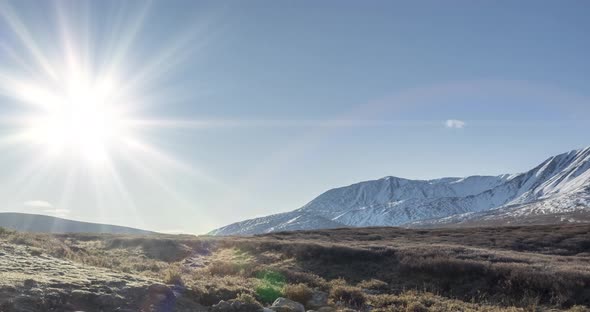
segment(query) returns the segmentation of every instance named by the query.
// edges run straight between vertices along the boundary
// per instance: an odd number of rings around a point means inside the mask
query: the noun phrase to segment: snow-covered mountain
[[[394,177],[387,177],[377,180],[363,182],[330,190],[322,194],[304,206],[294,211],[238,222],[216,230],[210,233],[216,235],[240,235],[264,233],[289,230],[297,230],[342,227],[347,226],[409,226],[448,225],[474,222],[478,220],[514,222],[531,216],[552,215],[590,214],[590,147],[551,157],[531,170],[520,174],[493,176],[474,176],[463,178],[445,178],[433,180],[411,180]]]

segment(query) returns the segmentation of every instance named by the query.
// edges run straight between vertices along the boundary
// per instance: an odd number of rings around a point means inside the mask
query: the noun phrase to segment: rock
[[[319,312],[331,312],[335,311],[335,309],[329,306],[326,306],[322,307],[316,310]]]
[[[253,303],[247,303],[236,300],[231,300],[231,302],[222,301],[212,307],[211,311],[218,312],[259,312],[263,309],[259,304]]]
[[[242,305],[243,304],[239,301],[233,301],[231,304],[232,309],[235,310],[239,310]]]
[[[175,311],[175,304],[176,298],[174,292],[167,285],[159,284],[153,284],[148,287],[148,295],[144,304],[144,310],[155,311]]]
[[[24,279],[23,286],[26,288],[32,288],[36,286],[37,286],[37,282],[35,280],[31,279],[26,279],[25,281]]]
[[[120,302],[119,298],[113,295],[107,294],[99,294],[95,299],[96,304],[101,307],[107,307],[109,308],[117,306]]]
[[[273,312],[275,311],[269,308],[264,307],[261,311],[264,312]]]
[[[106,285],[110,287],[120,288],[126,285],[126,281],[122,280],[120,281],[110,281],[106,282]]]
[[[88,291],[82,290],[74,290],[70,293],[70,297],[72,301],[77,302],[90,302],[94,300],[96,296],[97,298],[97,294]]]
[[[212,307],[211,311],[218,312],[228,312],[233,311],[232,305],[230,303],[223,300],[222,300],[217,304],[212,306]]]
[[[44,305],[48,306],[50,308],[55,308],[59,307],[64,304],[65,304],[66,300],[66,296],[63,292],[55,291],[46,294],[43,301],[44,301]]]
[[[168,294],[172,292],[170,288],[168,286],[161,284],[153,284],[148,287],[148,292],[151,294]]]
[[[26,295],[22,295],[15,298],[12,302],[12,304],[8,310],[9,311],[28,312],[41,311],[43,308],[43,303],[41,298],[32,298]]]
[[[270,308],[276,312],[305,312],[305,310],[304,306],[300,303],[281,297],[280,297],[275,300],[273,304]]]
[[[313,291],[311,299],[306,302],[305,306],[312,309],[317,309],[321,307],[325,307],[328,303],[328,293],[320,291]]]

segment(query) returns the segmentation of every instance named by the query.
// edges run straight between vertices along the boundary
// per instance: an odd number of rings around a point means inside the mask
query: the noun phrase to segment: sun
[[[125,98],[116,87],[120,84],[111,77],[94,78],[84,73],[77,73],[69,76],[61,84],[53,89],[34,86],[29,86],[29,94],[40,94],[38,99],[32,98],[32,102],[43,103],[41,112],[30,118],[27,127],[27,136],[33,143],[44,147],[45,151],[52,155],[64,155],[79,158],[91,164],[98,164],[108,159],[112,150],[128,135],[127,119],[122,109],[125,105]]]

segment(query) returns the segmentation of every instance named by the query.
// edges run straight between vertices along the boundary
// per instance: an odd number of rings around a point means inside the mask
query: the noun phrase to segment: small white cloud
[[[46,201],[38,200],[30,200],[32,201],[27,201],[23,203],[23,205],[36,208],[45,208],[45,209],[49,208],[53,208],[53,205],[50,203]]]
[[[24,206],[30,207],[36,210],[46,214],[57,216],[61,217],[66,216],[70,213],[70,210],[55,207],[54,205],[46,201],[40,200],[31,200],[23,203]]]
[[[460,129],[464,128],[466,124],[465,122],[461,120],[449,119],[450,120],[446,120],[445,125],[448,128]]]

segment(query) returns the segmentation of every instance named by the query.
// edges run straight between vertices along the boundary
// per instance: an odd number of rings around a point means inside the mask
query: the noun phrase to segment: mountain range
[[[123,234],[154,234],[154,232],[147,231],[128,227],[112,225],[84,222],[64,219],[50,216],[42,215],[19,213],[7,212],[5,213],[0,213],[0,227],[25,232],[54,233],[100,233]]]
[[[352,185],[328,190],[300,208],[290,212],[276,214],[235,223],[212,231],[211,235],[247,235],[283,231],[320,229],[346,227],[387,226],[430,227],[552,223],[563,222],[590,222],[590,146],[551,157],[527,172],[494,176],[474,176],[459,178],[445,178],[430,180],[413,180],[389,176],[381,179],[357,183]]]

